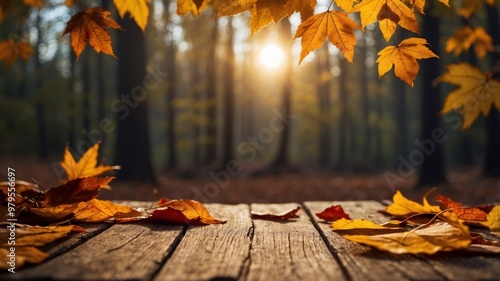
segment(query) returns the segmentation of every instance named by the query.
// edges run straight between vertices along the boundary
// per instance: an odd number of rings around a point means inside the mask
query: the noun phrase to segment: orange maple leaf
[[[377,61],[378,65],[379,78],[389,71],[394,64],[394,71],[396,76],[413,88],[413,83],[419,70],[417,59],[437,58],[439,57],[427,48],[427,41],[422,38],[411,38],[403,40],[398,46],[388,46],[379,52]]]
[[[149,11],[147,4],[150,0],[113,0],[114,4],[121,18],[123,18],[128,12],[140,28],[144,31],[146,27],[148,21]]]
[[[28,60],[32,53],[31,45],[27,42],[19,41],[12,39],[6,39],[0,43],[0,61],[4,60],[9,67],[19,58],[20,58],[26,61]]]
[[[235,15],[251,9],[255,4],[257,0],[219,0],[212,3],[212,4],[214,8],[217,12],[217,17]],[[182,1],[178,1],[178,6],[179,4]]]
[[[111,55],[115,57],[111,44],[111,37],[109,33],[105,28],[121,29],[120,25],[117,22],[110,18],[111,12],[98,7],[94,7],[78,13],[73,16],[67,24],[66,28],[63,35],[70,32],[71,45],[76,54],[77,59],[83,51],[88,41],[92,47],[96,50],[97,53],[102,52]]]
[[[224,223],[225,221],[214,218],[209,212],[203,204],[197,201],[193,200],[172,200],[165,202],[165,200],[160,200],[161,205],[159,205],[160,208],[156,209],[151,215],[150,219],[156,221],[176,223],[185,224],[217,224]]]
[[[287,6],[288,14],[289,16],[293,14],[295,12],[300,12],[301,17],[301,21],[305,21],[309,17],[313,16],[314,9],[316,5],[317,1],[315,0],[297,0],[293,1],[289,1],[288,5]],[[350,1],[354,1],[352,0],[347,0]]]
[[[116,204],[110,201],[104,200],[99,200],[95,198],[88,201],[78,203],[77,207],[73,211],[76,220],[82,222],[101,222],[109,220],[118,217],[121,223],[128,220],[126,219],[131,217],[145,219],[144,213],[138,211],[129,206],[121,205]]]
[[[483,73],[480,69],[475,66],[465,63],[447,65],[447,72],[438,78],[438,82],[444,82],[460,86],[455,90],[450,92],[446,98],[445,103],[441,112],[444,114],[453,110],[459,110],[464,119],[462,129],[469,128],[481,113],[485,116],[489,114],[491,107],[494,106],[500,110],[500,81],[495,79],[491,79],[487,73]]]
[[[190,12],[193,16],[197,16],[202,10],[206,8],[208,1],[202,0],[178,0],[177,3],[177,14],[182,15],[183,15]],[[238,5],[238,3],[234,3],[234,5]],[[222,5],[221,3],[219,7]]]
[[[99,147],[99,143],[97,143],[87,150],[77,163],[69,150],[69,148],[67,145],[66,147],[61,165],[66,172],[68,179],[69,180],[86,177],[97,176],[108,171],[117,170],[121,168],[120,166],[111,166],[97,165],[98,153]]]
[[[493,40],[489,34],[481,27],[473,29],[469,26],[464,26],[456,31],[452,38],[447,40],[446,45],[445,52],[454,52],[455,55],[458,55],[464,51],[468,50],[473,43],[475,46],[475,52],[479,58],[484,58],[488,51],[492,51],[494,49],[493,44]]]
[[[295,37],[296,38],[302,37],[301,42],[302,50],[300,56],[300,62],[313,50],[320,47],[323,44],[325,37],[340,50],[349,62],[353,62],[354,48],[356,44],[356,39],[353,30],[356,29],[360,29],[360,27],[355,21],[351,20],[345,12],[339,11],[328,11],[312,16],[300,24],[296,32]]]
[[[23,0],[23,3],[26,5],[37,8],[39,10],[40,10],[43,4],[43,0]]]
[[[334,0],[334,1],[338,7],[339,7],[345,11],[349,13],[352,9],[355,2],[359,2],[359,0]]]
[[[288,0],[257,0],[251,11],[250,20],[250,26],[251,34],[253,34],[269,24],[273,21],[278,22],[279,21],[288,14],[287,8]]]
[[[462,204],[442,195],[438,195],[434,197],[434,200],[440,202],[440,208],[443,210],[450,209],[457,215],[459,219],[470,221],[487,221],[487,213],[479,208],[473,207],[464,207]]]
[[[40,207],[52,207],[60,205],[64,205],[88,201],[96,197],[99,193],[99,189],[108,184],[115,177],[108,177],[99,179],[95,177],[89,177],[85,178],[80,178],[69,181],[57,187],[52,188],[45,193],[45,197]]]

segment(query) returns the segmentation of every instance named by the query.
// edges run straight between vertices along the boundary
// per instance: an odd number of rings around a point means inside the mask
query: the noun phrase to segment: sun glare
[[[262,64],[266,67],[271,69],[278,68],[282,63],[284,59],[284,55],[283,51],[279,46],[275,45],[267,45],[261,49],[260,54],[260,60]]]

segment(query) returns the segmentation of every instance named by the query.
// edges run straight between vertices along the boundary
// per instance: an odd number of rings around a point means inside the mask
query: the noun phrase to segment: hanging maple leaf
[[[32,49],[31,45],[27,42],[19,41],[12,39],[7,39],[0,42],[0,61],[2,60],[6,62],[7,66],[11,66],[18,58],[20,58],[26,61],[28,60],[32,53]]]
[[[60,186],[52,188],[45,193],[45,197],[40,207],[52,207],[60,205],[77,203],[91,200],[99,194],[99,189],[106,185],[115,178],[109,177],[99,179],[95,177],[89,177],[87,178],[79,178],[69,181],[65,183]]]
[[[463,17],[467,19],[471,17],[472,15],[473,14],[481,8],[483,4],[483,0],[463,0],[461,8],[459,10],[459,14],[463,16]]]
[[[487,117],[492,106],[500,110],[500,81],[492,79],[478,68],[472,65],[465,63],[447,65],[447,72],[438,79],[438,82],[444,82],[460,86],[458,88],[447,95],[442,111],[443,115],[444,114],[453,110],[459,110],[464,119],[463,129],[470,127],[472,123],[476,120],[480,113]]]
[[[344,212],[343,208],[339,205],[335,205],[327,208],[323,211],[320,213],[316,213],[316,216],[324,220],[329,221],[336,221],[342,218],[351,220],[350,219],[350,217]]]
[[[397,254],[409,253],[416,254],[433,254],[439,251],[449,251],[457,249],[462,249],[468,246],[471,242],[470,235],[455,227],[445,222],[437,222],[426,227],[406,232],[391,233],[374,235],[345,235],[344,237],[351,241],[374,247],[378,249]]]
[[[295,1],[289,1],[288,5],[287,6],[288,16],[290,16],[295,12],[299,12],[301,16],[301,21],[305,21],[309,17],[313,16],[315,6],[316,6],[317,1],[315,0],[297,0]]]
[[[66,147],[61,165],[65,171],[69,180],[80,178],[96,176],[100,175],[103,173],[114,170],[117,170],[121,168],[120,166],[105,166],[101,164],[97,166],[98,152],[100,144],[101,143],[97,143],[86,151],[77,163],[69,150],[69,148],[67,145]]]
[[[130,15],[141,29],[144,32],[147,25],[149,14],[149,9],[147,4],[150,0],[112,0],[121,18],[124,18],[125,14],[129,13]]]
[[[116,57],[113,52],[111,44],[111,37],[109,33],[105,28],[121,29],[120,25],[117,22],[110,18],[111,12],[101,8],[94,7],[75,14],[68,23],[63,34],[70,33],[70,37],[71,45],[78,59],[85,47],[88,41],[91,47],[95,49],[97,53],[102,52]]]
[[[455,55],[458,55],[464,51],[468,50],[473,43],[475,46],[475,52],[479,58],[484,58],[488,51],[493,51],[493,40],[489,34],[481,26],[473,30],[470,26],[464,26],[456,31],[456,32],[451,38],[447,40],[446,45],[445,52],[454,52]]]
[[[203,204],[197,201],[193,200],[172,200],[161,204],[159,208],[154,211],[151,215],[150,219],[156,221],[176,223],[185,224],[217,224],[224,223],[225,221],[217,219],[211,216],[211,215]]]
[[[427,41],[422,38],[409,38],[404,40],[397,46],[388,46],[379,52],[377,61],[378,65],[379,78],[389,71],[394,64],[394,71],[396,76],[413,88],[413,83],[419,70],[417,59],[437,58],[439,57],[427,48]]]
[[[295,209],[276,214],[272,213],[264,212],[257,212],[253,211],[251,212],[252,218],[257,219],[281,220],[288,220],[294,218],[298,218],[297,212],[301,209],[298,205]]]
[[[301,37],[301,44],[302,48],[300,56],[300,62],[313,50],[319,48],[323,44],[325,37],[340,50],[349,62],[353,62],[354,48],[356,44],[356,39],[353,30],[356,29],[360,29],[360,27],[355,21],[351,20],[345,12],[339,11],[327,11],[313,16],[300,24],[295,34],[295,38]]]
[[[400,217],[406,217],[410,215],[424,213],[439,213],[441,210],[439,206],[434,206],[430,205],[427,199],[427,193],[423,198],[423,205],[408,199],[398,190],[393,197],[393,203],[385,208],[385,212],[393,216]]]
[[[214,8],[217,12],[217,17],[235,15],[251,9],[255,4],[257,0],[218,0],[213,3],[212,4]],[[179,0],[178,3],[180,2]]]
[[[289,0],[257,0],[255,4],[251,9],[250,22],[250,26],[251,34],[253,34],[269,24],[273,21],[277,23],[284,17],[289,13],[286,8]]]
[[[349,13],[352,10],[354,3],[359,2],[359,0],[334,0],[337,6],[344,10],[344,11]]]
[[[26,5],[37,8],[39,10],[40,10],[43,4],[43,0],[23,0],[23,3]]]

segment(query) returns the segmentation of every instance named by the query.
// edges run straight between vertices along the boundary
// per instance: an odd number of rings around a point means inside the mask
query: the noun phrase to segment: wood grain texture
[[[303,211],[299,211],[300,218],[286,221],[254,219],[254,234],[247,280],[346,280],[340,266],[330,252],[309,218]],[[251,210],[259,213],[267,211],[281,213],[293,209],[300,204],[294,203],[288,204],[251,204]]]
[[[237,279],[241,276],[248,259],[250,250],[252,231],[252,222],[250,218],[248,205],[230,205],[206,204],[207,209],[215,218],[228,220],[225,224],[218,224],[202,226],[190,226],[178,247],[156,277],[155,280],[207,280],[221,278]]]
[[[83,280],[139,280],[151,278],[174,248],[183,235],[184,227],[177,225],[166,225],[148,222],[125,224],[116,224],[92,239],[70,251],[35,267],[27,269],[16,276],[24,280],[28,279]]]
[[[314,219],[317,227],[328,241],[330,249],[338,258],[351,280],[387,280],[388,276],[392,280],[445,280],[446,278],[437,271],[428,263],[422,259],[412,255],[397,255],[380,251],[349,241],[335,232],[331,230],[331,223],[325,223],[314,214],[321,212],[328,207],[335,205],[341,205],[346,213],[352,218],[358,218],[369,219],[380,224],[389,220],[389,219],[376,211],[384,209],[383,205],[374,201],[350,201],[348,202],[305,202],[304,206]]]

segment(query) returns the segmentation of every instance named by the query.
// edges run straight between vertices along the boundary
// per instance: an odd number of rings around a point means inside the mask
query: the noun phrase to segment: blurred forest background
[[[125,31],[111,31],[116,58],[95,52],[87,47],[78,61],[71,49],[68,35],[62,36],[67,21],[75,13],[60,0],[49,0],[39,11],[14,2],[0,27],[0,38],[20,37],[30,41],[34,52],[28,61],[18,61],[9,67],[4,63],[0,63],[0,162],[17,170],[17,179],[36,179],[46,187],[57,184],[61,175],[58,166],[67,143],[77,159],[94,143],[102,141],[100,156],[109,164],[121,166],[113,192],[104,194],[110,198],[149,200],[153,198],[152,189],[157,188],[164,196],[176,198],[180,196],[215,202],[270,202],[349,199],[389,199],[396,188],[423,193],[436,184],[465,202],[500,201],[500,119],[498,111],[493,110],[488,117],[480,117],[469,130],[460,130],[461,119],[458,114],[439,115],[446,94],[452,87],[431,83],[435,78],[443,73],[445,64],[466,60],[487,70],[500,58],[497,51],[479,61],[472,50],[457,57],[444,51],[445,43],[464,22],[457,14],[441,5],[436,5],[421,23],[422,35],[440,58],[421,61],[419,74],[413,90],[390,73],[378,79],[376,59],[378,51],[386,44],[377,26],[372,25],[359,35],[353,64],[348,63],[333,45],[327,44],[311,54],[299,65],[300,42],[292,38],[300,20],[293,16],[250,36],[247,14],[221,18],[216,22],[214,11],[207,10],[197,17],[176,15],[176,1],[154,0],[150,2],[150,20],[144,34],[129,18],[117,20]],[[500,44],[499,12],[497,6],[484,8],[472,18],[487,27],[497,49]],[[261,52],[268,45],[280,46],[284,60],[270,66]],[[446,139],[442,144],[432,140],[432,131],[443,127]],[[113,19],[119,19],[110,0],[101,0],[95,3],[114,12]]]

